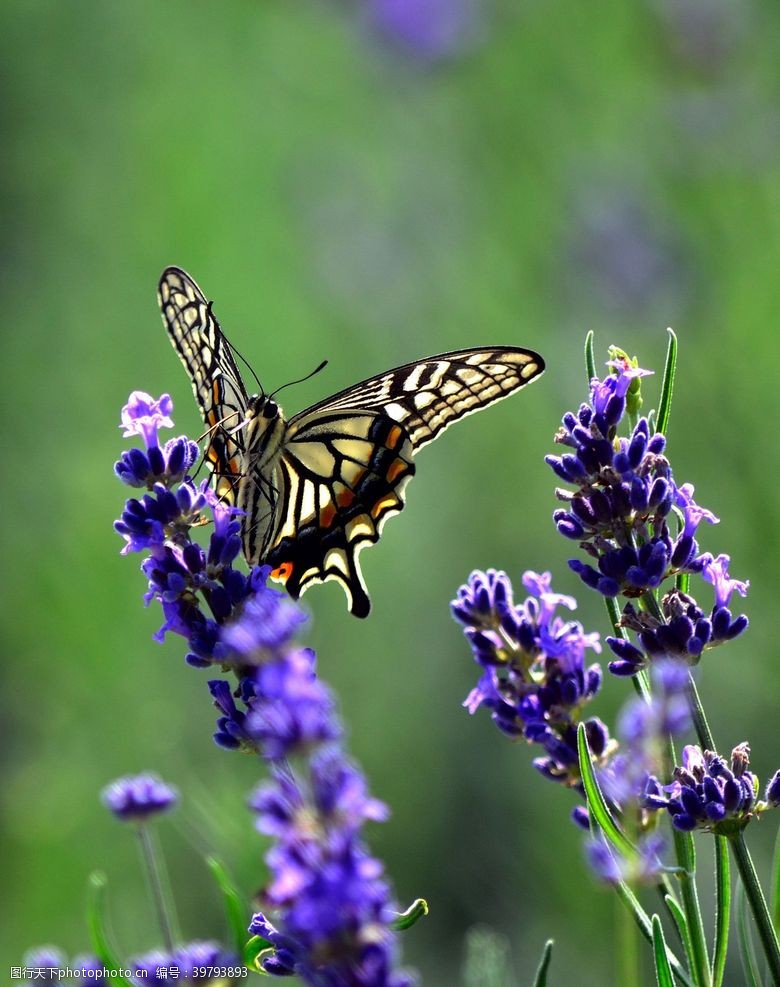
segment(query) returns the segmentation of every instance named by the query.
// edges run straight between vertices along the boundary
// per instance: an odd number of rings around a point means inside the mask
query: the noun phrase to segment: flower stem
[[[164,889],[163,864],[148,826],[141,822],[137,828],[141,849],[141,853],[164,944],[168,952],[172,953],[175,947],[174,924],[171,913],[172,908]]]
[[[678,875],[684,910],[687,922],[694,978],[698,987],[711,987],[711,974],[704,929],[694,877],[695,873],[695,850],[691,834],[674,829],[673,834],[677,859],[682,870]]]
[[[780,946],[773,928],[767,904],[742,832],[739,832],[729,838],[745,892],[754,918],[772,976],[773,983],[780,984]]]
[[[689,672],[687,687],[687,698],[696,733],[703,750],[716,751],[715,743],[707,721],[693,677]]]

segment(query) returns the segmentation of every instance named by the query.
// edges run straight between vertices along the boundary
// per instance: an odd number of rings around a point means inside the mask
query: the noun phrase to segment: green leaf
[[[554,940],[550,939],[546,941],[543,952],[536,974],[534,981],[534,987],[546,987],[547,983],[547,975],[551,960]]]
[[[652,915],[652,927],[655,970],[658,987],[674,987],[674,982],[667,954],[667,948],[660,919],[656,913]]]
[[[624,881],[614,886],[616,892],[623,903],[631,912],[642,935],[649,943],[653,944],[653,934],[651,920],[640,904],[633,892]],[[681,965],[674,953],[669,949],[668,958],[677,981],[685,987],[692,987],[691,978]],[[676,904],[672,898],[672,902]]]
[[[119,960],[110,944],[106,930],[105,918],[104,914],[105,910],[107,881],[105,875],[99,872],[93,872],[89,878],[89,891],[87,919],[93,951],[103,967],[109,970],[118,970],[123,968],[123,964]],[[110,978],[111,982],[119,987],[133,987],[130,981],[118,975]]]
[[[240,956],[244,950],[248,927],[249,923],[245,906],[240,895],[233,885],[222,863],[215,857],[211,856],[207,858],[206,862],[222,894],[224,908],[230,933],[235,947]]]
[[[772,884],[770,900],[771,913],[773,925],[776,930],[780,930],[780,826],[777,832],[775,843]]]
[[[713,987],[720,987],[723,981],[728,946],[731,892],[729,856],[727,839],[723,837],[715,837],[716,885],[716,923],[714,949],[712,965]]]
[[[591,380],[596,376],[596,367],[594,355],[594,334],[591,329],[586,336],[585,347],[584,351],[587,377],[587,385],[590,389]]]
[[[252,936],[243,947],[241,954],[243,962],[247,969],[255,973],[265,976],[270,976],[261,965],[261,961],[265,955],[273,953],[274,949],[269,942],[260,936]]]
[[[392,924],[393,929],[397,931],[404,931],[410,928],[423,917],[428,915],[429,911],[429,907],[426,899],[418,898],[403,913],[398,913]]]
[[[674,897],[670,895],[665,895],[664,900],[673,919],[681,941],[685,950],[689,968],[693,969],[693,959],[691,943],[687,920],[683,909]]]
[[[666,434],[668,428],[676,369],[677,355],[677,338],[673,330],[668,328],[669,340],[663,376],[660,401],[657,420],[657,431]]]
[[[636,850],[632,843],[619,828],[611,813],[602,793],[594,771],[584,723],[579,723],[577,735],[579,765],[589,809],[596,824],[610,843],[624,856],[632,857],[636,855]]]
[[[736,882],[737,936],[740,956],[745,982],[745,987],[761,987],[762,983],[750,930],[747,900],[742,883]]]

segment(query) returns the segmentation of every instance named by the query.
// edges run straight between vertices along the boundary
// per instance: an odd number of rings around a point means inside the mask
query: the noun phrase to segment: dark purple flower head
[[[733,749],[730,763],[711,751],[704,751],[692,744],[683,749],[683,764],[674,769],[674,782],[662,790],[654,778],[652,801],[654,807],[664,806],[670,813],[674,827],[686,831],[701,829],[724,835],[729,835],[743,828],[755,814],[758,780],[749,770],[749,746],[744,742]],[[664,800],[663,791],[669,794]]]
[[[573,450],[562,456],[547,456],[547,462],[561,480],[575,487],[574,491],[559,489],[556,495],[568,506],[553,513],[560,533],[578,543],[596,563],[573,559],[569,564],[588,586],[611,598],[621,594],[633,598],[658,587],[665,578],[680,572],[696,572],[701,563],[694,534],[701,520],[718,521],[713,515],[693,502],[691,485],[676,488],[668,460],[664,456],[666,441],[661,433],[652,433],[647,418],[638,419],[628,438],[618,437],[617,429],[624,416],[629,398],[634,408],[642,402],[636,391],[639,379],[647,373],[625,357],[609,361],[613,372],[602,380],[594,379],[591,386],[591,404],[581,406],[577,414],[567,413],[555,440]],[[674,535],[668,524],[671,513],[676,506],[683,518],[682,530]]]
[[[128,776],[115,780],[102,791],[102,801],[118,818],[124,820],[141,821],[167,810],[174,806],[178,800],[178,794],[175,788],[165,783],[154,774],[146,773],[135,776]]]
[[[544,755],[534,759],[534,767],[546,778],[579,789],[581,785],[577,752],[576,728],[583,708],[601,688],[602,674],[599,664],[586,665],[587,650],[601,651],[597,634],[586,634],[578,622],[564,620],[557,612],[558,608],[576,609],[575,599],[552,591],[550,574],[527,571],[522,581],[530,596],[520,605],[514,603],[511,583],[503,571],[473,572],[452,603],[452,613],[464,627],[464,633],[470,643],[475,660],[484,669],[478,683],[463,704],[472,713],[484,705],[501,731],[513,738],[521,737],[542,747]],[[585,721],[591,748],[599,758],[611,749],[607,728],[596,717]]]

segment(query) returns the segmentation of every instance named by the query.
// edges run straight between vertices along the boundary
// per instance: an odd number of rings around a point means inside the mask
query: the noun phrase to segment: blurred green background
[[[734,576],[751,579],[749,635],[703,662],[701,691],[722,750],[748,737],[762,780],[778,766],[776,610],[772,604],[779,529],[770,486],[777,476],[780,148],[778,37],[780,6],[736,0],[610,0],[594,5],[562,0],[386,0],[51,2],[26,0],[3,6],[1,41],[5,69],[2,280],[4,461],[2,729],[3,963],[18,961],[26,947],[53,940],[72,955],[89,945],[82,909],[90,869],[109,872],[113,931],[126,955],[158,944],[132,839],[98,804],[98,790],[119,774],[153,768],[182,789],[185,805],[161,829],[187,937],[221,935],[221,906],[200,856],[217,849],[248,895],[263,882],[262,842],[244,805],[259,765],[214,747],[206,674],[184,665],[181,641],[152,642],[160,612],[141,608],[144,580],[111,528],[126,492],[113,477],[120,408],[132,388],[173,394],[179,431],[201,431],[189,386],[159,322],[154,286],[164,265],[180,264],[203,285],[228,333],[269,389],[305,373],[327,356],[328,370],[285,394],[288,413],[376,371],[440,350],[494,342],[531,346],[548,358],[548,374],[529,391],[461,425],[422,455],[405,514],[362,559],[375,610],[365,623],[349,617],[337,585],[316,588],[305,597],[322,676],[338,690],[354,753],[394,816],[369,834],[403,902],[425,895],[432,914],[403,938],[405,960],[433,987],[458,983],[466,930],[487,923],[509,938],[518,983],[528,983],[545,938],[555,937],[552,983],[612,984],[617,905],[591,878],[568,814],[574,800],[531,770],[531,750],[501,738],[485,714],[470,718],[460,705],[478,674],[447,604],[473,567],[552,571],[557,589],[581,595],[580,620],[605,634],[605,613],[565,566],[570,549],[552,528],[554,477],[542,464],[561,415],[586,397],[581,349],[586,329],[596,330],[599,360],[615,341],[660,371],[669,324],[680,334],[681,353],[670,445],[678,481],[689,480],[723,523],[703,532],[703,548],[732,554]],[[609,720],[631,690],[608,680],[594,711]],[[764,878],[775,824],[771,818],[749,833]]]

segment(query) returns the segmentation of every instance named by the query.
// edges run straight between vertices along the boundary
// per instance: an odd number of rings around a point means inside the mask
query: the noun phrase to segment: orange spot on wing
[[[396,446],[402,434],[402,429],[396,425],[391,428],[386,441],[385,444],[389,449],[394,449]]]
[[[386,474],[386,478],[390,483],[394,482],[397,477],[406,470],[407,466],[404,460],[397,458],[389,467]]]
[[[378,500],[371,509],[371,516],[374,520],[378,519],[385,510],[397,507],[399,502],[397,497],[393,493]]]
[[[322,510],[320,514],[320,523],[321,527],[327,528],[331,525],[336,514],[336,509],[333,504],[327,504]]]
[[[351,505],[355,499],[355,492],[348,488],[338,494],[337,501],[339,507],[345,508]]]
[[[277,581],[286,582],[292,574],[294,566],[292,562],[284,562],[271,571],[271,578]]]

